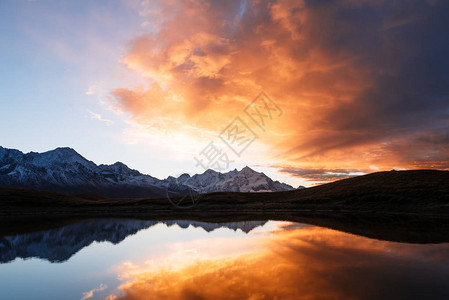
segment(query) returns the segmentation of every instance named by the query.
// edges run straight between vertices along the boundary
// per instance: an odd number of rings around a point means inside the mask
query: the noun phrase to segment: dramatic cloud
[[[271,122],[264,133],[254,126],[262,141],[271,147],[278,164],[294,169],[321,169],[336,173],[341,169],[356,170],[403,168],[449,168],[448,132],[449,128],[449,32],[449,3],[445,1],[374,1],[352,0],[330,1],[319,0],[237,1],[174,0],[146,3],[142,2],[141,12],[156,29],[133,40],[128,53],[121,59],[125,65],[148,79],[148,86],[134,89],[118,88],[113,91],[113,99],[117,108],[132,114],[132,121],[144,125],[160,126],[167,130],[179,130],[179,122],[200,130],[219,131],[243,109],[263,89],[284,112],[282,117]]]

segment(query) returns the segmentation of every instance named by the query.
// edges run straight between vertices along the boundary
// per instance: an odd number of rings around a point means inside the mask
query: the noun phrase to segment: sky
[[[271,0],[240,0],[218,1],[194,0],[111,0],[99,1],[3,0],[0,6],[0,146],[22,150],[41,152],[64,146],[70,147],[97,164],[121,161],[130,167],[159,178],[186,173],[202,173],[207,167],[223,172],[247,165],[276,179],[292,184],[309,186],[355,175],[391,169],[449,169],[449,2],[444,0],[398,1],[376,0]]]

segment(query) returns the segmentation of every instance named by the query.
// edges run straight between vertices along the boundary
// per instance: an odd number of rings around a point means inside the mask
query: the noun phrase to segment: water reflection
[[[220,223],[221,224],[187,221],[91,220],[43,232],[0,238],[0,257],[5,264],[0,264],[0,291],[9,299],[231,299],[449,299],[449,244],[411,244],[376,240],[321,227],[290,222],[256,221]]]
[[[425,299],[449,299],[449,245],[412,245],[379,241],[318,227],[288,225],[280,227],[268,235],[259,236],[252,241],[259,246],[250,253],[227,256],[219,259],[195,260],[178,268],[171,266],[149,271],[130,272],[122,277],[127,281],[119,287],[125,293],[121,296],[111,295],[113,299]]]
[[[34,233],[3,237],[0,237],[0,263],[4,263],[12,261],[18,258],[38,258],[45,259],[51,262],[63,262],[67,260],[83,248],[88,246],[94,242],[109,242],[113,244],[118,244],[127,237],[136,233],[139,231],[161,223],[171,227],[175,225],[185,229],[190,226],[201,228],[209,232],[222,227],[234,230],[239,229],[247,233],[251,230],[266,223],[266,221],[233,222],[225,223],[210,223],[180,220],[174,221],[151,221],[129,220],[103,219],[95,219],[76,224],[68,225],[60,228]]]

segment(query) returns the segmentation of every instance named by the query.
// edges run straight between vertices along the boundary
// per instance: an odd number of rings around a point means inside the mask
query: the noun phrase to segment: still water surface
[[[227,223],[219,224],[183,221],[91,220],[85,222],[43,232],[0,238],[0,299],[253,299],[449,299],[449,244],[409,244],[376,240],[315,226],[288,222],[260,221]]]

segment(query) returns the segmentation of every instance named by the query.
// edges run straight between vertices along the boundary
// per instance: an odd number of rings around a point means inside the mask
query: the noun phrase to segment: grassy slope
[[[376,209],[381,208],[394,211],[401,210],[426,210],[445,209],[449,208],[449,171],[423,170],[415,170],[413,171],[401,171],[379,172],[357,177],[351,178],[304,190],[297,191],[291,195],[287,195],[287,199],[300,205],[314,205],[333,208],[370,209]]]

